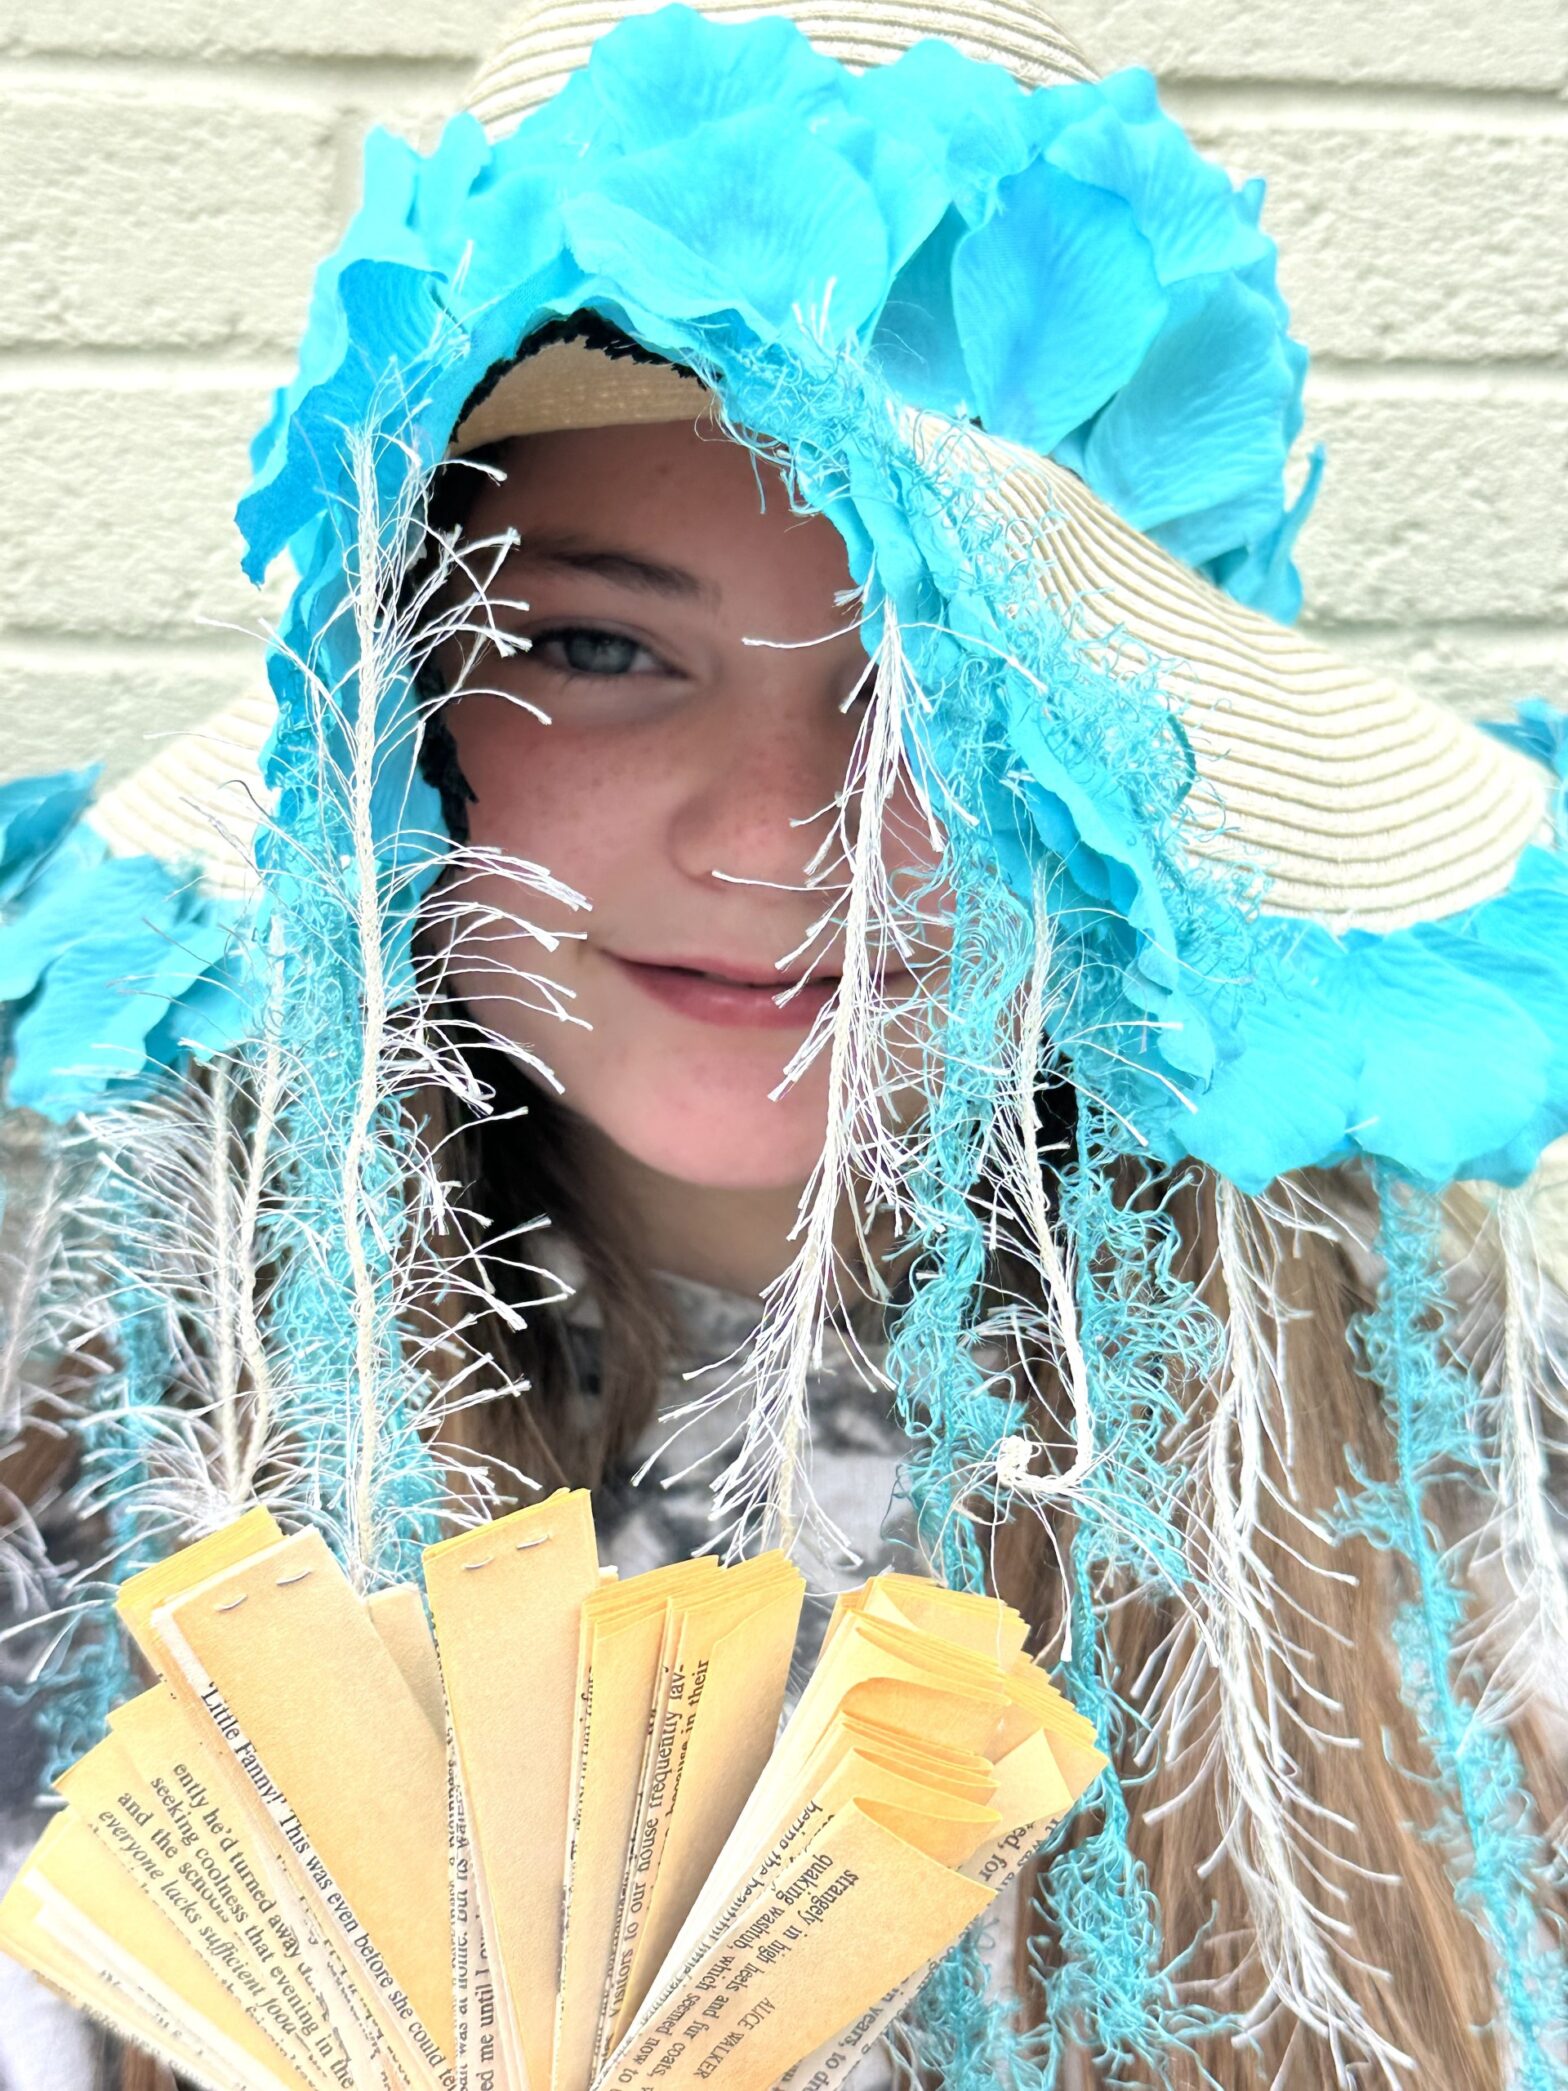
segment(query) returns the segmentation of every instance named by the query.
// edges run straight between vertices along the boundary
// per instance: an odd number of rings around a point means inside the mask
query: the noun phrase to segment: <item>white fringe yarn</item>
[[[493,1102],[465,1057],[474,1045],[503,1049],[559,1089],[543,1055],[524,1049],[471,1005],[461,1017],[446,1008],[442,988],[454,955],[503,984],[495,1000],[553,1021],[580,1022],[545,976],[509,966],[492,948],[519,938],[553,950],[560,941],[524,913],[530,894],[582,909],[587,900],[537,865],[490,848],[458,847],[401,823],[402,863],[392,868],[377,855],[387,775],[411,761],[427,712],[405,699],[437,654],[458,652],[462,665],[434,703],[480,693],[520,701],[479,681],[480,666],[527,643],[501,633],[493,585],[516,534],[466,542],[431,531],[425,519],[429,480],[411,472],[390,515],[380,499],[380,467],[396,412],[383,425],[345,435],[356,517],[356,550],[347,610],[355,628],[354,712],[314,658],[295,661],[316,717],[323,765],[336,737],[346,742],[347,764],[322,787],[347,812],[349,862],[311,867],[352,927],[361,1014],[354,1105],[336,1161],[340,1203],[336,1233],[347,1263],[355,1353],[354,1473],[336,1478],[311,1474],[309,1445],[289,1448],[305,1492],[345,1503],[339,1536],[350,1576],[365,1587],[377,1581],[383,1549],[376,1485],[387,1427],[413,1397],[420,1434],[439,1443],[444,1422],[460,1407],[498,1391],[472,1385],[494,1362],[470,1340],[476,1325],[493,1317],[517,1327],[522,1311],[499,1294],[493,1275],[504,1262],[539,1279],[540,1302],[562,1296],[555,1275],[516,1256],[516,1237],[481,1236],[485,1223],[458,1200],[441,1158],[411,1114],[419,1091],[445,1092],[464,1110],[484,1116]],[[538,1485],[493,1456],[482,1461],[443,1444],[445,1471],[428,1507],[431,1518],[459,1526],[493,1514],[505,1494]],[[439,855],[441,882],[421,905],[408,978],[390,978],[387,956],[399,947],[392,917],[408,908],[413,883]],[[311,1081],[311,1067],[295,1052],[286,1052],[265,1114],[287,1127],[294,1096]],[[380,1227],[380,1201],[390,1180],[402,1182],[404,1215],[393,1238]],[[469,893],[478,879],[507,881],[522,896],[515,910]]]
[[[1517,1644],[1535,1654],[1533,1686],[1568,1709],[1568,1530],[1551,1485],[1547,1456],[1568,1454],[1568,1304],[1559,1293],[1552,1299],[1531,1226],[1529,1189],[1501,1191],[1496,1204],[1503,1279],[1503,1335],[1494,1408],[1501,1563],[1520,1602]]]
[[[521,644],[499,633],[491,587],[513,537],[466,544],[431,533],[424,518],[428,484],[415,474],[394,515],[383,512],[375,464],[400,417],[394,400],[379,427],[345,435],[358,509],[357,575],[348,598],[359,654],[354,715],[319,658],[295,659],[316,721],[321,764],[331,763],[334,729],[349,751],[344,771],[322,773],[322,786],[347,810],[353,846],[347,863],[288,861],[291,878],[317,880],[353,927],[362,1014],[355,1108],[337,1157],[341,1238],[349,1263],[358,1372],[341,1397],[356,1404],[354,1473],[323,1475],[318,1447],[290,1423],[300,1389],[269,1328],[271,1266],[300,1117],[314,1080],[310,1041],[286,1035],[275,1005],[256,1012],[254,1036],[145,1098],[97,1113],[79,1136],[96,1172],[93,1201],[77,1212],[64,1271],[50,1201],[40,1201],[9,1288],[16,1298],[0,1351],[7,1419],[29,1406],[22,1384],[32,1354],[112,1351],[114,1302],[135,1299],[162,1323],[173,1377],[160,1408],[138,1417],[146,1468],[140,1481],[101,1476],[82,1512],[115,1504],[170,1549],[263,1501],[287,1524],[311,1523],[323,1502],[339,1505],[347,1571],[364,1588],[378,1580],[373,1477],[392,1402],[415,1401],[415,1423],[440,1454],[429,1513],[449,1527],[481,1520],[536,1483],[493,1456],[483,1460],[441,1442],[444,1423],[460,1408],[495,1391],[473,1384],[492,1362],[474,1332],[493,1316],[516,1327],[522,1311],[492,1282],[502,1263],[537,1280],[540,1301],[561,1297],[560,1281],[467,1209],[449,1179],[440,1144],[427,1140],[399,1100],[434,1089],[481,1115],[491,1102],[463,1055],[475,1043],[519,1049],[481,1014],[452,1015],[442,1000],[443,975],[455,949],[546,1022],[580,1022],[548,979],[512,967],[491,947],[522,936],[550,948],[559,940],[528,921],[528,895],[586,907],[586,901],[536,865],[479,848],[447,851],[440,884],[422,907],[409,995],[387,975],[391,922],[420,866],[377,863],[375,792],[425,720],[394,702],[443,646],[462,649],[462,670],[448,696],[479,690],[482,662]],[[394,1242],[378,1236],[374,1184],[400,1181],[408,1215]],[[252,955],[252,972],[278,979],[288,932],[287,908],[273,910],[270,948]],[[516,911],[473,898],[470,886],[502,876],[522,896]],[[30,1301],[48,1290],[70,1301],[40,1338]],[[102,1561],[83,1569],[80,1586],[102,1588]],[[374,1270],[376,1249],[390,1257],[390,1286]],[[523,1054],[536,1073],[555,1082],[541,1056]]]
[[[49,1392],[41,1365],[61,1348],[66,1332],[61,1319],[69,1314],[66,1281],[69,1266],[65,1201],[67,1162],[58,1136],[51,1136],[41,1154],[13,1164],[18,1183],[25,1184],[25,1213],[18,1219],[6,1203],[0,1205],[0,1224],[6,1243],[0,1251],[0,1453],[18,1440],[30,1421],[41,1413]]]
[[[1540,1260],[1532,1218],[1533,1185],[1453,1199],[1449,1211],[1469,1236],[1449,1269],[1454,1345],[1479,1391],[1475,1423],[1489,1482],[1490,1513],[1470,1544],[1471,1580],[1483,1600],[1461,1646],[1484,1681],[1482,1711],[1488,1723],[1508,1722],[1532,1699],[1568,1713],[1568,1521],[1550,1467],[1568,1456],[1568,1299]]]
[[[821,1508],[811,1486],[810,1373],[821,1364],[823,1334],[829,1315],[845,1305],[838,1232],[847,1209],[863,1249],[865,1215],[883,1209],[899,1218],[907,1205],[907,1155],[893,1100],[920,1040],[900,1036],[910,999],[889,996],[882,971],[891,949],[913,968],[919,961],[920,924],[896,889],[883,854],[893,792],[908,776],[901,743],[906,706],[918,699],[894,611],[886,606],[877,654],[864,673],[875,678],[876,700],[862,723],[829,833],[805,869],[809,885],[822,887],[837,860],[845,869],[833,901],[782,967],[840,929],[843,975],[787,1066],[774,1098],[799,1079],[825,1049],[828,1056],[826,1133],[823,1151],[802,1194],[790,1238],[801,1246],[763,1294],[760,1320],[747,1346],[718,1363],[734,1367],[714,1389],[667,1413],[672,1433],[634,1478],[639,1482],[690,1422],[730,1401],[745,1403],[730,1438],[737,1448],[712,1483],[714,1524],[731,1556],[772,1544],[855,1561],[847,1539]],[[886,1387],[885,1375],[854,1345],[855,1361],[870,1383]]]
[[[1198,1580],[1202,1650],[1214,1682],[1217,1724],[1211,1770],[1221,1783],[1222,1847],[1246,1893],[1264,1985],[1247,2014],[1256,2028],[1282,2010],[1324,2039],[1342,2081],[1353,2063],[1368,2063],[1390,2084],[1411,2060],[1376,2030],[1343,1979],[1345,1963],[1367,1967],[1353,1949],[1353,1930],[1343,1915],[1345,1859],[1330,1849],[1315,1824],[1353,1830],[1352,1823],[1309,1795],[1302,1782],[1299,1752],[1349,1747],[1346,1733],[1312,1718],[1340,1713],[1312,1682],[1301,1623],[1286,1620],[1287,1599],[1258,1545],[1265,1494],[1303,1524],[1304,1515],[1271,1478],[1270,1461],[1288,1477],[1291,1463],[1284,1379],[1285,1320],[1268,1280],[1281,1251],[1279,1211],[1216,1179],[1218,1254],[1227,1305],[1225,1360],[1203,1444],[1205,1557]],[[1322,1622],[1307,1619],[1308,1632],[1327,1632]]]

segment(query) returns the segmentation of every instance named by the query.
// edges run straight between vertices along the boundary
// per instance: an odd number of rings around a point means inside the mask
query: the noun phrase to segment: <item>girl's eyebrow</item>
[[[570,536],[554,536],[529,533],[522,537],[514,556],[524,563],[591,575],[623,587],[691,600],[717,607],[721,595],[717,587],[685,569],[621,548],[591,544]]]

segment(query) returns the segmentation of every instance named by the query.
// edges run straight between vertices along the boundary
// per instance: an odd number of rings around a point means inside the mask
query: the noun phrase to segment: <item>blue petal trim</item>
[[[0,906],[14,902],[39,875],[88,804],[102,768],[95,764],[84,769],[13,779],[0,784]]]
[[[1568,847],[1568,713],[1535,696],[1518,703],[1513,720],[1490,720],[1478,722],[1494,737],[1545,764],[1559,781],[1554,799],[1554,825],[1559,847]]]
[[[1415,1180],[1434,1185],[1467,1178],[1517,1185],[1530,1173],[1544,1147],[1568,1131],[1568,857],[1533,845],[1524,851],[1507,892],[1449,918],[1379,935],[1272,918],[1254,923],[1254,967],[1236,987],[1204,996],[1208,1008],[1228,1004],[1233,1031],[1222,1063],[1189,1112],[1170,1101],[1134,1108],[1137,1121],[1163,1156],[1197,1155],[1249,1192],[1259,1190],[1282,1171],[1364,1155],[1388,1161]]]
[[[230,1044],[243,1032],[246,1019],[231,947],[236,908],[203,894],[193,874],[171,870],[149,857],[111,859],[101,838],[81,820],[96,771],[25,780],[0,788],[0,937],[0,1008],[7,1020],[3,1036],[7,1101],[59,1120],[147,1091],[160,1071]]]
[[[1300,424],[1305,352],[1289,339],[1270,240],[1257,229],[1261,185],[1236,190],[1159,107],[1153,78],[1136,68],[1099,84],[1022,91],[1005,73],[931,39],[862,76],[817,53],[787,20],[717,25],[681,5],[619,23],[556,98],[492,146],[472,117],[457,117],[427,158],[380,132],[368,142],[363,206],[319,275],[299,368],[254,451],[259,477],[240,508],[253,578],[342,488],[337,432],[382,380],[405,383],[428,461],[434,461],[465,392],[546,316],[613,301],[635,330],[743,325],[757,342],[859,344],[905,398],[959,416],[979,411],[993,433],[1071,454],[1096,490],[1154,518],[1154,535],[1193,538],[1200,567],[1255,607],[1290,615],[1299,596],[1285,538],[1284,463]],[[1127,409],[1090,435],[1126,391]]]

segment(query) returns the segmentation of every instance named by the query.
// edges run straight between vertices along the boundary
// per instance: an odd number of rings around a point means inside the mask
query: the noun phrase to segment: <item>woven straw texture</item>
[[[750,4],[750,0],[703,0],[702,12],[715,19],[742,21],[786,13],[824,54],[857,69],[889,61],[921,37],[941,37],[972,57],[1007,66],[1020,81],[1035,87],[1094,77],[1092,70],[1070,41],[1038,10],[1002,0],[987,5],[927,4],[922,0],[882,0],[866,5],[835,5],[829,0],[800,0],[788,6]],[[586,59],[593,43],[624,16],[653,11],[661,0],[634,0],[614,6],[605,0],[552,0],[528,7],[478,73],[466,103],[493,134],[507,131],[532,108],[553,96]]]
[[[1125,523],[1068,471],[1018,447],[971,434],[963,440],[1002,506],[1035,547],[1044,589],[1079,631],[1112,641],[1135,671],[1147,656],[1157,662],[1193,748],[1201,782],[1190,802],[1206,851],[1223,863],[1265,873],[1264,911],[1384,932],[1457,912],[1508,888],[1520,850],[1548,836],[1547,785],[1542,767],[1393,681],[1344,660],[1302,635],[1236,603]],[[941,423],[941,445],[953,443],[952,429]]]

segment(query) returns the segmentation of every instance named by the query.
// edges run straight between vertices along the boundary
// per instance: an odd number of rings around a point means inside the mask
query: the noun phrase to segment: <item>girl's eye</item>
[[[625,634],[597,627],[565,627],[535,635],[530,649],[533,659],[568,674],[598,677],[622,677],[636,673],[659,672],[663,665],[647,646]]]

